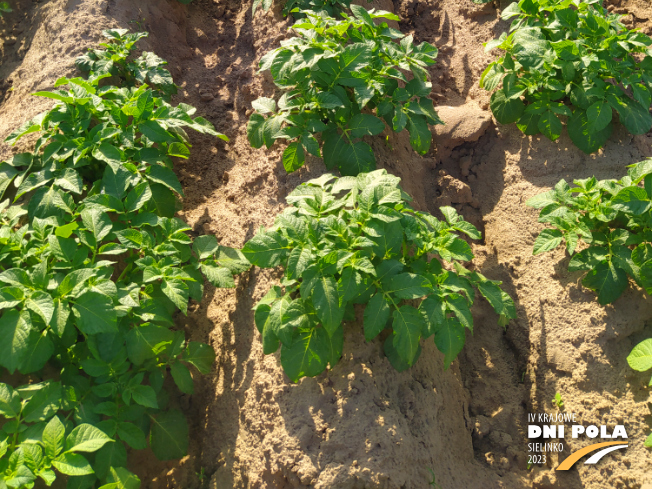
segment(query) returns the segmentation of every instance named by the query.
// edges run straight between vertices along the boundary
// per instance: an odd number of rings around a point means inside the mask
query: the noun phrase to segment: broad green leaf
[[[160,123],[154,120],[146,120],[140,123],[137,129],[150,140],[156,143],[164,143],[175,142],[176,140],[173,136],[162,127]]]
[[[538,128],[541,132],[543,134],[551,140],[554,141],[559,138],[562,132],[562,124],[559,118],[552,111],[548,110],[541,114],[538,123]]]
[[[77,318],[76,325],[83,332],[87,334],[108,333],[117,332],[117,315],[113,305],[113,301],[105,295],[97,292],[88,291],[83,294],[72,302],[73,310]]]
[[[446,306],[442,298],[435,294],[433,294],[425,298],[421,303],[418,310],[423,314],[427,327],[423,332],[423,336],[426,338],[435,333],[446,320]]]
[[[156,410],[159,406],[156,397],[156,393],[152,387],[148,385],[137,385],[131,389],[131,394],[134,401],[142,406],[151,408]]]
[[[63,396],[60,382],[45,382],[43,383],[29,386],[32,389],[38,389],[29,399],[27,403],[23,408],[22,417],[25,422],[32,422],[45,421],[54,415],[60,408]]]
[[[242,251],[246,258],[253,264],[262,268],[271,268],[280,265],[287,255],[289,246],[286,239],[279,233],[260,232],[245,244]]]
[[[40,332],[32,328],[28,337],[25,356],[18,370],[24,374],[32,373],[42,369],[48,361],[55,351],[55,345],[48,333],[47,329]]]
[[[110,466],[110,472],[106,478],[109,483],[102,486],[98,489],[139,489],[141,486],[141,481],[137,476],[123,467],[117,466]],[[189,3],[188,0],[185,0],[181,3]]]
[[[136,365],[141,365],[147,360],[155,357],[164,351],[173,342],[174,336],[173,332],[165,327],[152,324],[133,327],[126,335],[126,343],[129,359]]]
[[[173,192],[163,185],[157,183],[149,186],[151,193],[147,206],[147,209],[161,217],[165,217],[172,218],[176,212],[176,198]],[[140,193],[138,199],[134,201],[139,205],[143,197],[147,193]]]
[[[125,209],[128,213],[137,211],[141,208],[153,198],[152,187],[146,182],[141,182],[127,194],[125,202]],[[166,214],[161,214],[165,217],[170,217]]]
[[[437,347],[444,355],[444,368],[448,369],[453,361],[461,351],[465,343],[465,330],[461,323],[456,318],[447,318],[445,322],[439,327],[435,333],[434,341]]]
[[[227,267],[217,267],[207,263],[201,263],[201,270],[212,285],[218,288],[231,288],[235,287],[235,284],[232,272]]]
[[[550,57],[552,49],[549,42],[545,40],[544,36],[539,28],[520,28],[515,31],[512,37],[513,48],[512,53],[519,63],[527,70],[537,70],[541,68],[546,60]],[[539,7],[535,7],[534,14]]]
[[[177,279],[167,279],[162,282],[161,290],[172,302],[179,309],[186,315],[188,306],[189,296],[189,289],[184,281]]]
[[[373,250],[376,255],[384,258],[388,258],[398,253],[403,241],[403,230],[400,222],[385,222],[373,220],[367,223],[367,227],[364,233],[375,243]]]
[[[508,100],[502,90],[498,90],[491,96],[490,106],[493,114],[498,122],[502,124],[508,124],[517,122],[522,116],[525,109],[525,106],[521,100],[517,98]]]
[[[36,291],[25,301],[25,306],[42,318],[45,324],[49,324],[52,319],[54,312],[54,302],[50,294],[42,291]]]
[[[635,186],[626,187],[621,190],[613,197],[611,205],[614,209],[635,215],[641,215],[647,212],[652,206],[652,202],[645,189]]]
[[[378,118],[370,114],[358,114],[349,121],[347,128],[351,131],[350,133],[351,137],[358,138],[365,136],[374,136],[380,134],[385,128],[385,124]]]
[[[633,134],[646,134],[652,127],[652,116],[649,111],[649,107],[645,108],[640,104],[627,96],[615,96],[607,93],[607,99],[609,103],[619,114],[621,123]]]
[[[573,112],[573,116],[568,120],[567,127],[569,135],[574,144],[584,152],[588,154],[595,152],[603,146],[609,138],[613,128],[613,124],[609,123],[605,128],[599,131],[592,130],[590,126],[590,122],[585,111],[581,109],[578,109]]]
[[[169,410],[153,417],[149,440],[151,449],[159,460],[172,460],[181,458],[187,454],[189,432],[187,422],[185,417],[179,410]]]
[[[535,240],[533,252],[534,255],[550,251],[556,248],[562,243],[563,236],[560,230],[554,229],[544,229]]]
[[[473,331],[473,317],[471,313],[467,299],[461,295],[457,294],[452,294],[446,298],[446,305],[449,310],[454,313],[461,324],[465,327]]]
[[[108,215],[104,212],[95,208],[82,211],[81,216],[85,228],[93,234],[93,235],[98,243],[111,232],[113,225]]]
[[[496,313],[501,317],[502,321],[499,320],[502,326],[506,325],[509,320],[516,318],[516,312],[515,305],[512,298],[506,293],[500,289],[499,285],[490,281],[486,281],[477,284],[479,290],[485,299],[489,302]]]
[[[412,365],[407,363],[399,354],[394,345],[393,338],[390,334],[386,339],[384,343],[384,351],[389,361],[396,371],[402,372],[410,368]],[[416,362],[420,356],[422,350],[420,345],[418,345],[418,348],[412,364]]]
[[[394,294],[400,299],[416,299],[425,295],[432,291],[432,285],[428,279],[420,275],[409,273],[400,273],[402,274],[395,275],[388,281],[385,292]]]
[[[191,364],[197,368],[199,372],[205,375],[209,374],[215,361],[215,352],[212,347],[204,343],[194,342],[189,342],[186,350],[183,356],[183,360]]]
[[[80,424],[72,430],[70,434],[66,437],[65,444],[65,452],[94,452],[98,450],[108,442],[112,442],[114,441],[99,429],[89,424]]]
[[[127,443],[132,448],[138,450],[145,449],[147,446],[146,436],[140,428],[134,424],[129,422],[119,422],[118,424],[117,433],[120,439]]]
[[[359,272],[350,267],[346,267],[343,271],[338,282],[338,292],[343,302],[344,303],[348,302],[356,297],[364,291],[364,285],[362,277]]]
[[[175,383],[181,392],[189,395],[193,394],[194,388],[193,380],[188,367],[183,364],[179,362],[176,362],[171,365],[171,374]]]
[[[257,111],[262,114],[266,114],[272,112],[276,112],[276,102],[272,98],[261,97],[256,100],[252,102],[252,107]]]
[[[0,338],[3,338],[0,342],[0,364],[12,373],[18,368],[27,354],[28,344],[28,338],[31,328],[28,315],[23,314],[15,310],[5,310],[0,318]]]
[[[93,469],[86,458],[80,454],[64,452],[56,459],[52,461],[52,465],[60,472],[65,475],[74,476],[80,476],[94,473]]]
[[[412,365],[418,349],[422,331],[424,330],[424,319],[416,308],[408,305],[404,305],[393,311],[393,320],[392,325],[394,337],[393,344],[400,357],[408,364]]]
[[[298,140],[289,144],[283,152],[282,161],[284,167],[286,172],[290,173],[295,171],[300,168],[304,164],[305,160],[305,153],[303,147]]]
[[[118,443],[108,443],[96,452],[95,459],[93,466],[96,475],[101,479],[105,479],[112,471],[118,470],[127,465],[127,452],[124,443]],[[138,485],[133,489],[139,489]],[[122,489],[118,487],[117,489]]]
[[[103,142],[93,150],[93,157],[106,163],[112,168],[114,172],[119,172],[122,164],[122,154],[120,150],[113,145],[107,142]]]
[[[606,102],[598,101],[593,104],[588,108],[586,113],[589,123],[587,128],[590,133],[598,132],[606,128],[612,120],[613,112],[612,108]]]
[[[14,418],[19,414],[21,407],[21,400],[19,394],[9,384],[0,383],[0,414],[7,418]]]
[[[306,269],[314,259],[310,247],[296,247],[289,253],[286,271],[286,275],[288,279],[296,278],[300,278]],[[350,277],[352,273],[352,269],[347,269]]]
[[[205,259],[213,256],[217,251],[219,247],[216,237],[212,235],[204,235],[196,238],[193,243],[193,250],[200,260],[204,260]]]
[[[340,299],[337,287],[337,283],[333,277],[320,277],[315,284],[312,294],[312,301],[321,322],[329,335],[331,337],[333,333],[342,322],[344,314],[344,307],[340,307]]]
[[[173,171],[161,165],[151,165],[146,174],[146,178],[152,182],[160,184],[182,196],[184,195],[182,187],[177,177]]]
[[[316,327],[318,328],[305,328],[299,329],[291,345],[283,345],[281,349],[281,363],[285,372],[292,381],[296,383],[303,376],[313,377],[319,374],[325,370],[330,359],[329,336],[324,328]]]
[[[432,139],[432,135],[425,117],[417,116],[408,116],[407,128],[410,136],[410,143],[413,149],[418,153],[422,155],[426,154],[430,148]]]
[[[65,435],[65,427],[58,416],[54,416],[48,423],[43,431],[42,440],[44,445],[46,458],[55,459],[63,451]]]
[[[257,149],[262,147],[265,143],[263,132],[265,120],[265,117],[257,113],[253,113],[247,125],[247,133],[249,141],[252,147]]]
[[[628,363],[632,369],[643,372],[652,368],[652,339],[647,339],[635,346],[627,358]]]
[[[11,285],[22,286],[32,288],[32,282],[27,272],[20,268],[12,268],[0,273],[0,281]]]
[[[373,340],[386,327],[390,314],[390,307],[382,292],[379,292],[374,295],[365,308],[363,322],[365,339],[369,341]]]
[[[323,154],[324,162],[327,168],[338,167],[342,175],[353,175],[374,170],[376,166],[374,153],[370,146],[364,142],[357,142],[352,144],[342,135],[335,133],[329,133],[324,137]]]
[[[595,291],[598,295],[598,301],[602,306],[613,302],[624,292],[628,285],[628,278],[627,274],[624,270],[609,263],[599,263],[594,270],[588,272],[582,282],[584,286]]]
[[[541,119],[541,114],[526,111],[516,124],[519,130],[520,130],[526,135],[535,135],[540,133],[541,131],[539,124]]]

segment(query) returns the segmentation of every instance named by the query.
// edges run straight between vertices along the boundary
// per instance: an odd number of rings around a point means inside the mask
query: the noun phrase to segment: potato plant
[[[139,32],[131,33],[126,29],[108,29],[101,34],[111,42],[99,44],[106,49],[98,49],[90,48],[87,53],[77,58],[75,64],[81,72],[91,74],[89,81],[97,77],[103,77],[108,74],[115,77],[119,80],[117,84],[122,87],[132,87],[136,85],[148,84],[157,96],[162,97],[169,101],[170,96],[177,93],[177,88],[169,72],[165,67],[167,62],[151,52],[144,52],[137,59],[131,59],[130,54],[136,42],[141,39],[148,36],[148,32]]]
[[[627,360],[632,369],[642,372],[652,369],[652,339],[647,339],[636,345],[628,357]],[[645,439],[644,446],[648,448],[652,448],[652,433]],[[652,379],[651,377],[649,384],[652,387]]]
[[[540,233],[534,244],[534,255],[555,249],[563,243],[571,256],[568,271],[585,271],[583,285],[597,293],[599,304],[607,304],[615,301],[628,287],[630,278],[649,293],[652,293],[652,189],[652,158],[629,167],[628,174],[619,181],[611,180],[598,181],[595,177],[574,181],[575,187],[570,186],[562,179],[552,190],[534,197],[526,203],[530,206],[541,209],[539,222],[551,225]]]
[[[391,330],[384,343],[384,349],[392,365],[400,372],[413,365],[421,352],[420,339],[434,336],[434,341],[443,355],[446,369],[461,350],[465,341],[465,331],[474,329],[471,309],[477,288],[499,315],[498,323],[504,327],[516,315],[513,301],[500,287],[501,282],[490,280],[477,272],[466,269],[462,264],[473,259],[472,247],[458,235],[462,233],[473,239],[480,239],[481,235],[473,225],[463,220],[452,207],[441,207],[444,221],[411,208],[407,202],[412,199],[399,188],[399,178],[379,170],[352,177],[337,178],[329,174],[300,185],[286,199],[291,206],[277,216],[273,226],[259,231],[241,250],[251,263],[263,268],[284,267],[284,277],[281,286],[274,286],[255,306],[255,322],[262,336],[264,353],[269,354],[281,347],[281,365],[294,383],[304,376],[314,376],[337,363],[342,353],[344,322],[355,319],[354,304],[365,304],[363,324],[365,339],[371,341],[387,328]]]
[[[271,146],[279,139],[289,141],[282,158],[286,172],[295,171],[303,165],[307,153],[323,158],[327,169],[338,168],[344,176],[375,170],[375,158],[371,146],[361,139],[365,136],[379,135],[387,124],[395,131],[409,130],[411,146],[420,154],[425,154],[430,147],[432,136],[429,125],[442,124],[430,99],[431,83],[427,82],[426,67],[435,63],[437,49],[426,42],[414,46],[412,36],[405,36],[385,23],[375,24],[374,19],[399,19],[389,12],[370,10],[352,4],[353,17],[347,15],[341,20],[336,20],[324,13],[316,14],[305,11],[306,18],[292,27],[298,36],[282,42],[280,47],[266,54],[260,61],[261,71],[270,71],[275,84],[284,92],[278,100],[262,97],[253,102],[254,110],[247,128],[249,140],[253,147]],[[404,72],[411,72],[413,76],[409,81]]]
[[[300,11],[309,10],[316,12],[325,11],[332,17],[339,18],[342,13],[348,11],[351,5],[351,0],[285,0],[283,11],[283,15],[287,17],[291,12],[296,19],[304,16]],[[256,10],[261,7],[267,12],[271,7],[274,0],[254,0],[252,8],[252,18],[255,14]],[[367,1],[371,4],[371,0]]]
[[[38,133],[33,152],[19,153],[0,165],[0,196],[11,197],[0,206],[0,365],[10,374],[28,375],[38,381],[18,385],[0,384],[0,413],[8,420],[0,431],[0,487],[20,488],[53,483],[59,473],[67,476],[69,488],[138,488],[141,482],[126,469],[128,449],[150,448],[162,460],[184,457],[188,444],[188,427],[184,416],[170,401],[170,385],[187,394],[193,394],[195,372],[209,373],[216,353],[207,344],[186,341],[184,330],[175,329],[174,316],[179,310],[186,315],[189,299],[202,300],[204,276],[216,287],[234,287],[233,275],[250,268],[240,251],[219,245],[214,236],[191,237],[189,226],[174,216],[182,188],[172,169],[172,156],[188,158],[190,148],[185,128],[224,138],[204,118],[192,117],[196,109],[184,104],[174,107],[159,97],[160,91],[139,83],[138,63],[126,60],[134,42],[144,34],[104,31],[112,41],[104,46],[119,57],[111,60],[117,80],[132,80],[125,87],[99,83],[113,73],[106,63],[91,64],[89,77],[57,80],[57,90],[34,94],[56,100],[56,106],[29,121],[5,140],[13,145],[27,134]]]
[[[562,120],[567,121],[568,134],[575,145],[586,153],[595,152],[605,144],[613,131],[614,111],[619,115],[620,122],[633,134],[644,134],[652,128],[650,109],[652,98],[652,39],[637,30],[628,30],[620,21],[622,16],[609,13],[601,4],[601,0],[521,0],[510,5],[501,14],[504,20],[513,19],[509,32],[484,45],[487,51],[497,48],[506,53],[487,67],[480,80],[480,86],[493,93],[490,106],[495,118],[502,124],[516,123],[518,128],[527,135],[542,134],[554,141],[562,134]]]

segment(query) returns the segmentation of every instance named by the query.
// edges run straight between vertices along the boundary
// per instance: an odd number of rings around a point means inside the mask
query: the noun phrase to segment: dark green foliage
[[[286,16],[292,13],[296,19],[304,16],[301,12],[305,10],[309,10],[314,12],[325,11],[332,17],[339,18],[342,13],[348,11],[351,5],[351,0],[286,0],[283,9],[283,15]],[[256,11],[260,5],[266,12],[270,9],[274,0],[254,0],[252,8],[252,17]],[[371,4],[371,0],[367,1]]]
[[[621,123],[633,134],[644,134],[652,128],[652,117],[649,112],[652,98],[652,39],[637,30],[627,30],[620,20],[622,16],[611,14],[601,6],[601,0],[521,0],[502,11],[503,20],[514,18],[509,33],[484,45],[487,51],[496,48],[505,51],[505,55],[489,65],[481,77],[480,86],[493,93],[490,106],[497,120],[502,124],[516,123],[519,129],[527,135],[543,134],[554,141],[562,134],[562,121],[566,121],[569,135],[574,144],[587,153],[595,152],[605,144],[612,132],[614,110],[618,113]]]
[[[170,96],[177,93],[177,88],[168,70],[164,66],[168,63],[152,52],[143,52],[141,56],[135,59],[128,59],[136,41],[149,35],[145,32],[130,33],[127,29],[108,29],[102,33],[110,42],[101,44],[105,49],[91,49],[85,54],[76,59],[76,64],[80,71],[91,73],[89,80],[107,75],[118,77],[120,81],[117,85],[125,87],[130,87],[147,83],[150,87],[154,88],[158,96],[163,96],[168,102]]]
[[[306,18],[293,26],[298,36],[282,42],[282,46],[266,54],[260,61],[261,71],[270,70],[276,85],[284,91],[278,102],[269,98],[260,98],[253,103],[254,110],[248,125],[249,142],[256,148],[271,147],[278,138],[290,141],[283,155],[283,165],[289,173],[303,166],[307,152],[323,159],[328,169],[338,168],[343,175],[355,175],[375,169],[375,158],[371,147],[361,138],[380,134],[385,128],[385,122],[396,131],[408,130],[412,147],[421,154],[426,154],[430,147],[432,136],[428,125],[442,124],[429,97],[431,85],[427,80],[426,67],[435,63],[437,49],[426,42],[415,47],[411,35],[407,37],[383,23],[376,25],[373,20],[381,18],[399,20],[393,13],[369,10],[352,4],[353,16],[338,21],[324,13],[316,14],[306,11]],[[409,81],[404,73],[409,71],[414,75]]]
[[[27,134],[39,133],[33,153],[21,153],[0,164],[0,197],[11,197],[0,204],[0,365],[10,373],[35,374],[44,379],[41,383],[16,387],[0,383],[0,413],[9,420],[0,431],[0,486],[12,488],[33,487],[37,477],[50,486],[58,472],[70,476],[68,487],[139,488],[140,481],[125,469],[128,450],[150,448],[162,460],[184,457],[188,443],[188,427],[183,413],[169,407],[166,380],[169,376],[181,392],[192,395],[195,372],[209,373],[216,353],[209,345],[186,341],[184,331],[175,329],[174,314],[187,312],[189,300],[201,301],[205,276],[215,287],[234,287],[233,275],[250,268],[240,251],[219,245],[214,236],[190,237],[188,225],[174,216],[182,188],[172,168],[172,156],[187,158],[191,151],[185,128],[223,138],[206,119],[192,117],[196,109],[184,104],[174,107],[161,98],[158,91],[141,84],[136,65],[125,61],[130,48],[144,34],[107,31],[105,37],[120,36],[112,45],[118,52],[114,67],[120,80],[133,80],[134,86],[99,85],[112,70],[102,63],[90,65],[89,78],[59,79],[55,86],[69,88],[34,94],[56,100],[56,106],[23,125],[5,140],[13,144]],[[78,453],[98,451],[94,457]],[[152,59],[152,53],[143,53],[143,59]]]
[[[629,167],[628,175],[619,181],[611,180],[597,181],[595,177],[574,181],[576,187],[570,187],[565,180],[560,181],[553,190],[532,198],[528,202],[529,206],[541,209],[539,222],[550,224],[552,228],[544,229],[535,241],[534,254],[553,250],[565,242],[566,248],[572,258],[569,264],[569,271],[587,271],[582,284],[598,293],[599,304],[607,304],[616,300],[628,286],[630,277],[650,294],[652,291],[652,158]],[[588,247],[580,246],[584,242]]]
[[[264,353],[273,353],[281,344],[281,362],[286,373],[295,382],[304,376],[315,376],[336,363],[342,354],[343,338],[343,322],[354,319],[353,304],[366,304],[363,321],[365,338],[371,341],[386,328],[393,330],[385,343],[385,352],[396,369],[403,370],[413,365],[420,353],[420,340],[434,335],[435,344],[445,354],[444,363],[447,368],[464,346],[466,328],[472,331],[473,321],[470,309],[475,297],[474,286],[489,301],[499,315],[499,324],[504,326],[516,315],[512,299],[499,288],[500,283],[464,268],[462,263],[474,258],[469,244],[457,235],[461,232],[476,240],[482,237],[475,227],[461,218],[451,206],[441,208],[445,221],[412,209],[407,203],[410,199],[398,186],[399,178],[379,170],[354,177],[336,178],[329,174],[300,185],[286,199],[291,206],[278,216],[270,229],[262,229],[241,250],[251,263],[266,268],[283,266],[285,275],[280,287],[273,287],[255,307],[255,322],[262,336]],[[453,265],[444,270],[442,261]]]

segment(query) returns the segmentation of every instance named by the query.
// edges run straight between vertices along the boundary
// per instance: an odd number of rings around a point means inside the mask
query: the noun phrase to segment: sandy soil
[[[477,6],[468,0],[388,0],[374,4],[401,14],[400,29],[440,48],[438,63],[431,70],[436,105],[446,125],[435,128],[436,147],[423,159],[411,150],[406,135],[389,134],[371,141],[381,166],[400,176],[418,208],[436,213],[439,205],[453,205],[486,233],[484,241],[475,245],[475,266],[487,276],[502,280],[517,304],[518,316],[504,332],[484,301],[475,305],[476,327],[460,357],[447,372],[432,341],[424,342],[420,361],[409,372],[395,373],[383,355],[380,342],[365,343],[359,322],[347,324],[343,358],[333,370],[293,386],[283,373],[276,356],[264,356],[250,309],[280,274],[255,269],[239,278],[236,290],[215,290],[208,285],[204,302],[191,306],[189,316],[178,320],[191,339],[211,342],[219,357],[212,375],[202,379],[195,395],[176,399],[191,418],[191,454],[180,462],[156,463],[147,451],[135,456],[132,468],[150,488],[359,488],[412,489],[429,487],[431,469],[442,489],[491,488],[638,488],[652,482],[650,453],[642,445],[651,425],[647,376],[630,371],[625,358],[634,344],[651,335],[652,300],[640,290],[630,290],[611,306],[603,307],[579,283],[580,275],[566,271],[569,258],[561,250],[532,258],[532,244],[540,227],[525,201],[563,178],[619,178],[627,165],[652,155],[652,135],[633,137],[620,127],[602,152],[586,157],[564,136],[557,142],[523,136],[514,126],[498,127],[488,111],[488,94],[477,88],[478,77],[491,58],[481,45],[507,29],[494,5]],[[249,0],[195,0],[188,8],[173,0],[13,0],[14,10],[0,26],[0,138],[49,105],[47,100],[30,97],[28,93],[51,88],[57,77],[74,73],[73,59],[98,41],[101,28],[122,26],[151,32],[141,46],[167,59],[176,82],[183,87],[175,101],[191,103],[232,140],[228,143],[193,134],[192,158],[176,166],[187,195],[181,215],[198,231],[215,233],[224,245],[240,246],[284,207],[284,196],[299,183],[324,172],[323,164],[315,159],[296,174],[286,175],[280,162],[281,148],[251,150],[245,130],[252,99],[275,93],[272,82],[256,72],[257,60],[289,34],[279,8],[251,19]],[[584,424],[626,424],[631,447],[608,456],[597,466],[580,466],[560,475],[553,470],[559,460],[551,458],[547,466],[526,470],[526,413],[554,411],[551,400],[556,391],[563,395],[567,412],[575,412]],[[609,7],[629,15],[630,24],[652,34],[652,8],[647,0],[612,0]],[[581,446],[567,438],[568,445],[560,460]],[[0,158],[20,149],[1,146]]]

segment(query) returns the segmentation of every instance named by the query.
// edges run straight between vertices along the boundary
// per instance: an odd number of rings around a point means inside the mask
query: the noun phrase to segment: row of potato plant
[[[574,181],[572,187],[563,179],[551,190],[531,198],[526,204],[540,210],[539,222],[551,226],[542,230],[534,244],[534,255],[554,250],[563,245],[571,256],[567,270],[584,272],[583,285],[596,293],[599,304],[606,305],[615,302],[629,286],[631,280],[652,295],[652,158],[629,166],[628,174],[619,180],[598,180],[594,177]],[[629,364],[634,370],[645,371],[652,368],[652,338],[637,345],[628,357]],[[648,435],[645,445],[652,448],[652,435]]]
[[[384,22],[376,24],[375,19],[400,20],[396,15],[385,11],[367,10],[356,5],[350,5],[352,15],[344,14],[340,20],[331,17],[325,12],[302,11],[305,17],[292,26],[297,36],[281,42],[282,46],[269,52],[260,61],[260,71],[270,71],[275,84],[283,92],[278,101],[264,96],[253,102],[254,111],[248,125],[248,136],[252,147],[272,146],[278,139],[290,141],[283,152],[283,165],[289,173],[304,165],[306,154],[322,157],[328,169],[337,168],[344,176],[373,171],[376,167],[373,149],[363,138],[380,134],[388,124],[396,133],[408,129],[411,146],[421,154],[427,154],[433,137],[428,125],[443,124],[435,111],[431,97],[432,84],[427,81],[427,67],[435,63],[437,49],[425,41],[415,46],[412,36],[405,36]]]
[[[613,131],[614,111],[622,123],[631,134],[645,134],[652,128],[652,38],[635,29],[629,30],[622,22],[623,15],[608,12],[600,0],[520,0],[505,8],[501,14],[503,20],[513,19],[509,32],[485,44],[486,50],[500,49],[506,53],[486,68],[480,80],[480,86],[492,92],[490,107],[496,119],[503,124],[516,123],[518,128],[527,135],[542,134],[553,141],[560,137],[565,120],[570,140],[585,153],[593,153],[604,145]]]
[[[38,134],[32,152],[18,153],[0,165],[0,195],[5,197],[0,216],[0,364],[15,382],[0,384],[0,412],[7,420],[0,431],[0,488],[29,488],[40,482],[50,486],[60,473],[67,476],[67,488],[138,488],[140,480],[126,469],[128,452],[149,447],[160,460],[184,457],[188,446],[188,425],[183,414],[174,405],[175,390],[192,395],[195,372],[209,374],[216,354],[209,345],[187,340],[184,331],[175,327],[174,313],[187,313],[189,299],[202,299],[204,276],[216,287],[234,287],[233,275],[250,268],[240,251],[219,245],[214,236],[192,237],[190,227],[174,216],[182,188],[172,169],[172,157],[187,158],[191,152],[186,129],[226,139],[188,105],[171,106],[167,101],[176,88],[163,60],[148,51],[135,59],[130,55],[137,40],[147,35],[118,29],[102,32],[109,42],[79,58],[76,63],[89,77],[57,79],[56,90],[34,94],[56,100],[55,106],[24,124],[6,139],[12,145],[28,134]]]
[[[490,107],[497,121],[503,124],[515,123],[525,135],[541,134],[554,141],[561,137],[564,121],[571,141],[584,153],[593,153],[603,147],[613,132],[616,117],[631,134],[646,134],[652,127],[652,39],[637,29],[628,29],[622,22],[624,16],[607,11],[601,0],[520,0],[511,4],[500,13],[503,20],[513,20],[508,31],[484,45],[487,52],[496,49],[504,51],[503,55],[488,65],[480,78],[480,87],[492,92]],[[616,300],[628,286],[630,279],[650,293],[652,289],[652,238],[650,231],[651,164],[649,160],[630,167],[629,175],[618,181],[612,180],[598,181],[594,178],[574,181],[576,187],[571,187],[563,180],[551,191],[531,199],[529,204],[541,209],[539,221],[553,226],[542,231],[534,245],[534,255],[559,247],[563,241],[570,256],[569,271],[586,271],[582,284],[597,292],[599,304],[607,304]],[[636,346],[628,358],[631,367],[642,372],[652,368],[652,338]],[[652,433],[644,444],[652,448]]]
[[[303,166],[306,152],[323,159],[327,169],[339,168],[341,179],[329,174],[300,185],[286,198],[290,206],[277,216],[272,228],[260,230],[241,250],[253,264],[265,268],[282,266],[285,274],[280,286],[273,286],[255,307],[255,322],[262,336],[264,353],[270,354],[281,348],[280,361],[287,375],[295,382],[304,376],[314,376],[335,365],[342,355],[345,322],[355,320],[355,304],[364,305],[363,324],[365,339],[371,341],[383,332],[384,350],[391,364],[400,372],[414,364],[421,352],[420,339],[431,337],[443,355],[446,369],[465,344],[465,331],[474,329],[471,309],[477,288],[495,310],[503,327],[516,315],[513,300],[500,288],[501,284],[463,266],[474,258],[471,247],[459,234],[478,240],[482,234],[450,207],[441,208],[444,221],[410,207],[411,198],[399,186],[400,179],[376,168],[372,147],[362,138],[381,134],[388,126],[395,131],[408,130],[412,147],[421,154],[429,152],[432,136],[429,124],[442,124],[433,105],[427,67],[435,63],[436,48],[425,42],[415,46],[411,36],[405,36],[378,19],[400,20],[395,14],[338,2],[352,13],[340,12],[340,21],[323,12],[304,10],[292,28],[298,34],[263,56],[260,62],[261,71],[269,71],[282,94],[278,101],[263,97],[253,102],[254,111],[247,129],[252,147],[272,146],[276,140],[289,140],[281,158],[288,173]]]

